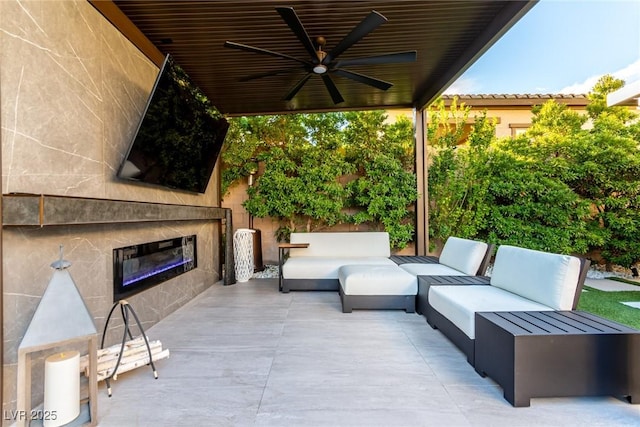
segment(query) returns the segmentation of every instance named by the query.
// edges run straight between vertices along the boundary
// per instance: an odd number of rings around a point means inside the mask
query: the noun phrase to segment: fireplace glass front
[[[197,267],[196,236],[192,235],[172,239],[113,249],[114,277],[114,302],[115,302],[187,272]]]

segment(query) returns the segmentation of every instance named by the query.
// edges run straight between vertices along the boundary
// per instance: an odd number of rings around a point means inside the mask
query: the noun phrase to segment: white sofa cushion
[[[426,275],[435,276],[454,276],[465,275],[465,273],[444,265],[440,264],[414,263],[408,263],[399,265],[400,268],[411,274],[415,276],[421,275],[426,276]]]
[[[465,286],[454,286],[438,285],[429,287],[428,300],[430,305],[455,325],[471,339],[475,339],[475,313],[486,311],[490,312],[501,311],[551,311],[552,308],[496,287],[475,285]]]
[[[346,265],[339,268],[339,281],[345,295],[417,295],[417,278],[403,270],[396,265]]]
[[[444,246],[439,258],[440,263],[462,272],[467,275],[476,275],[488,249],[488,243],[454,237],[449,237]]]
[[[391,254],[389,236],[387,232],[319,232],[313,233],[291,233],[290,240],[291,243],[309,243],[309,248],[294,248],[290,250],[290,258],[297,257],[365,257],[369,256],[376,257],[389,257]]]
[[[338,279],[338,270],[341,266],[354,264],[359,265],[365,264],[370,265],[374,264],[395,266],[395,263],[388,258],[382,257],[308,257],[291,257],[284,263],[282,271],[283,278],[288,279]]]
[[[506,245],[501,245],[497,251],[490,283],[494,287],[501,288],[557,310],[571,310],[576,291],[581,268],[579,259],[572,256],[555,254]]]

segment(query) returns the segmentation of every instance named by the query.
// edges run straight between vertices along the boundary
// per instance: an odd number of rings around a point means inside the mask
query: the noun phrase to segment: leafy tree
[[[354,211],[349,220],[358,225],[366,223],[374,229],[387,231],[390,236],[391,245],[395,248],[404,248],[413,238],[415,230],[411,207],[417,198],[416,179],[414,172],[414,147],[413,124],[407,118],[398,118],[394,124],[387,124],[387,116],[384,111],[346,112],[347,125],[344,131],[345,141],[345,154],[347,161],[353,165],[358,173],[358,178],[346,184],[348,191],[352,196],[348,205]]]
[[[623,82],[610,76],[605,76],[598,81],[589,97],[591,101],[587,109],[594,125],[576,145],[576,162],[575,179],[570,183],[578,194],[591,203],[595,211],[589,222],[590,229],[600,237],[601,245],[594,245],[593,249],[600,249],[603,257],[607,262],[628,266],[640,261],[640,126],[637,115],[624,107],[606,107],[606,94],[623,87]]]
[[[603,76],[588,96],[590,100],[586,117],[570,110],[565,106],[551,101],[534,110],[533,125],[527,134],[530,139],[530,149],[536,153],[536,159],[547,176],[567,185],[590,211],[583,216],[584,226],[580,236],[576,234],[575,239],[578,243],[573,250],[585,253],[589,250],[600,253],[607,262],[628,266],[640,260],[640,241],[635,237],[640,231],[640,219],[638,199],[640,195],[640,160],[638,144],[639,126],[635,120],[636,114],[624,107],[608,107],[606,103],[607,94],[622,87],[625,83],[610,76]]]
[[[259,156],[259,160],[265,163],[265,171],[258,179],[255,186],[248,189],[249,198],[243,205],[255,217],[275,217],[283,222],[284,235],[301,227],[307,231],[311,231],[340,223],[346,218],[343,212],[344,202],[348,197],[346,190],[339,182],[339,177],[351,171],[352,167],[344,161],[343,157],[336,151],[328,151],[310,144],[305,145],[299,143],[272,148]]]
[[[378,154],[369,162],[364,165],[364,175],[349,183],[347,189],[353,196],[353,206],[360,208],[350,219],[356,224],[369,223],[375,228],[386,230],[389,234],[392,247],[403,248],[414,238],[414,227],[411,212],[407,207],[417,201],[416,180],[414,174],[405,170],[402,165],[400,160],[385,154]]]
[[[249,198],[243,206],[255,217],[274,217],[282,224],[277,233],[279,239],[286,239],[291,231],[302,229],[308,231],[317,230],[344,222],[365,223],[375,229],[384,229],[389,232],[391,241],[398,247],[404,247],[413,235],[411,205],[416,199],[413,146],[413,124],[407,119],[401,119],[390,125],[386,123],[387,115],[382,111],[357,112],[240,118],[233,119],[223,156],[224,165],[223,170],[224,191],[257,167],[257,162],[264,164],[264,172],[248,192]]]
[[[590,102],[586,115],[570,110],[567,106],[553,101],[534,107],[532,125],[523,137],[498,140],[490,136],[490,127],[477,131],[478,119],[470,134],[468,148],[458,146],[467,111],[454,105],[447,112],[442,103],[436,105],[429,135],[432,147],[429,172],[430,234],[434,239],[443,239],[452,234],[485,239],[500,244],[505,243],[561,253],[600,253],[607,262],[628,266],[640,260],[640,147],[640,124],[636,114],[623,107],[607,107],[606,94],[623,86],[623,82],[605,75],[589,94]],[[452,130],[445,127],[452,122],[456,124]]]
[[[257,171],[258,167],[256,160],[263,153],[269,151],[270,147],[281,147],[285,145],[294,145],[300,141],[304,144],[307,140],[307,130],[304,125],[303,120],[304,115],[296,114],[288,116],[284,115],[239,117],[229,119],[230,126],[221,155],[222,163],[222,180],[221,191],[224,196],[233,184],[246,177],[251,173]]]
[[[429,111],[431,117],[427,130],[427,138],[429,142],[429,167],[428,171],[430,226],[429,232],[432,244],[441,245],[451,235],[466,238],[478,237],[480,230],[484,227],[489,208],[486,200],[488,187],[491,177],[487,168],[489,153],[489,145],[493,138],[495,124],[486,119],[484,115],[477,117],[468,136],[468,143],[460,146],[460,142],[464,137],[470,108],[458,104],[455,98],[448,110],[440,99]]]
[[[400,117],[392,124],[387,123],[388,115],[380,109],[375,111],[353,112],[345,112],[346,124],[343,132],[344,138],[345,154],[347,161],[358,166],[359,170],[363,171],[364,165],[370,161],[379,154],[383,153],[399,160],[404,168],[409,171],[413,171],[415,162],[414,153],[415,141],[413,131],[413,124],[407,117]]]
[[[413,121],[405,116],[398,116],[395,122],[385,126],[383,138],[384,138],[385,146],[389,148],[388,154],[394,158],[399,160],[404,170],[411,172],[415,172],[415,131]]]
[[[549,101],[533,108],[532,126],[525,135],[514,139],[508,138],[493,142],[494,154],[491,164],[492,175],[488,202],[491,208],[485,233],[493,242],[517,245],[547,251],[565,253],[585,253],[595,237],[588,232],[586,223],[589,213],[589,205],[576,194],[568,181],[575,177],[574,166],[576,160],[574,144],[584,132],[582,128],[588,118],[554,101]]]
[[[489,206],[485,227],[478,233],[489,241],[500,244],[508,244],[552,252],[569,253],[584,253],[587,247],[583,238],[585,231],[585,224],[584,220],[588,213],[588,205],[582,202],[569,186],[547,174],[545,168],[536,167],[539,161],[534,158],[526,156],[511,147],[507,148],[503,145],[494,151],[489,164],[491,180],[487,190],[487,202]]]

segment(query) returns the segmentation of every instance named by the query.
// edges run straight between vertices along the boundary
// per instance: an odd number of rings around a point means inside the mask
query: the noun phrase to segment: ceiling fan
[[[293,8],[289,7],[276,7],[277,11],[303,45],[311,57],[308,61],[284,54],[239,43],[228,41],[224,42],[224,47],[271,56],[297,62],[301,65],[290,68],[271,71],[247,76],[239,80],[246,81],[302,70],[306,71],[306,75],[299,80],[289,91],[283,99],[288,101],[292,100],[311,77],[319,74],[334,103],[338,104],[345,101],[329,74],[333,74],[343,77],[383,90],[388,90],[393,84],[389,82],[344,69],[345,66],[360,65],[368,65],[415,62],[417,57],[417,51],[410,51],[358,58],[339,60],[337,57],[379,26],[388,20],[378,12],[373,11],[357,25],[334,47],[328,52],[323,49],[327,41],[322,36],[315,38],[315,45],[312,41]]]

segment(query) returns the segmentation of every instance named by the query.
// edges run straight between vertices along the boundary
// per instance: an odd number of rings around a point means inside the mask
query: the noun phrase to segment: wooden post
[[[97,372],[97,335],[93,335],[89,341],[89,373],[88,377],[89,383],[89,405],[91,426],[96,426],[97,424],[98,413],[97,396],[98,389]]]
[[[416,110],[415,115],[415,151],[416,165],[415,163],[418,197],[416,204],[416,230],[415,247],[416,255],[423,256],[428,254],[429,250],[429,237],[428,233],[429,227],[428,194],[427,148],[426,133],[426,111],[422,110]]]
[[[231,209],[225,209],[225,263],[224,286],[235,284],[236,281],[235,276],[235,268],[233,254],[233,234],[232,211]]]

